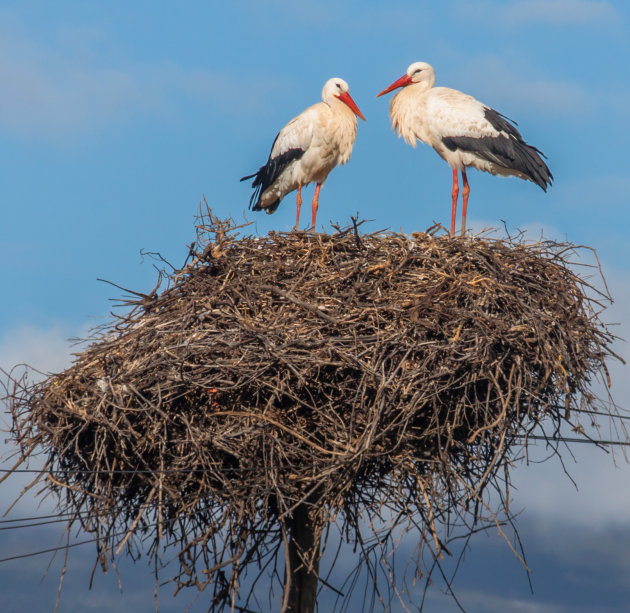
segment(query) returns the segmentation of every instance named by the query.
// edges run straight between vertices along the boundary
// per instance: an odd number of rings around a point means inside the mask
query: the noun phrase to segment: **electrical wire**
[[[171,469],[130,469],[96,470],[80,469],[70,471],[74,474],[102,474],[106,475],[117,474],[172,474],[201,472],[206,473],[223,471],[228,472],[240,471],[245,472],[259,470],[257,467],[238,467],[230,468],[224,467],[218,468],[193,468]],[[0,468],[0,473],[49,474],[47,473],[58,474],[63,472],[59,469],[6,469]]]
[[[598,439],[571,437],[547,437],[539,435],[521,435],[520,438],[534,440],[549,442],[558,442],[575,443],[599,445],[614,446],[630,446],[630,441],[619,441]]]
[[[71,517],[67,517],[65,518],[50,519],[43,521],[32,521],[29,523],[17,523],[13,525],[5,526],[0,526],[0,531],[13,530],[24,528],[31,528],[46,525],[58,523],[67,522]]]
[[[227,468],[223,467],[210,469],[206,468],[190,469],[147,469],[137,470],[133,469],[95,470],[73,470],[72,474],[92,475],[103,474],[103,475],[126,474],[172,474],[201,472],[205,473],[222,471],[225,472],[237,472],[235,471],[247,472],[260,469],[252,467],[241,467]],[[570,437],[547,437],[539,435],[527,434],[529,435],[517,435],[518,438],[529,440],[561,442],[587,444],[613,446],[630,446],[630,440],[623,441],[619,440],[608,440],[602,439]],[[55,474],[60,474],[59,468],[55,470],[45,469],[4,469],[0,468],[0,473]]]
[[[95,538],[59,546],[40,550],[23,554],[20,554],[3,558],[0,559],[0,563],[31,557],[48,553],[56,552],[83,545],[98,542],[99,538]],[[127,534],[128,530],[110,535],[108,535],[108,538],[113,538]]]

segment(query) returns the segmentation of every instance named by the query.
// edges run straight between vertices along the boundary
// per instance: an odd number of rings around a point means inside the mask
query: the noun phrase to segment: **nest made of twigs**
[[[507,487],[504,471],[532,433],[552,437],[565,423],[574,427],[573,411],[593,402],[590,386],[595,376],[603,376],[613,337],[598,318],[602,298],[570,265],[575,246],[550,242],[530,244],[481,237],[453,238],[435,231],[406,235],[390,232],[359,234],[356,224],[329,235],[297,232],[241,237],[235,224],[206,215],[186,266],[169,274],[165,288],[126,301],[132,308],[99,331],[69,369],[33,386],[16,386],[11,398],[15,437],[26,456],[35,448],[45,450],[48,486],[60,494],[60,507],[96,535],[101,563],[132,543],[156,556],[167,539],[177,542],[180,566],[174,577],[178,585],[213,586],[212,606],[219,610],[238,590],[238,576],[249,562],[276,558],[286,535],[281,526],[299,504],[307,504],[321,525],[334,518],[349,541],[386,507],[397,522],[414,521],[419,537],[438,557],[446,544],[439,525],[448,527],[461,519],[471,528],[488,513],[484,493],[489,485],[502,491]]]

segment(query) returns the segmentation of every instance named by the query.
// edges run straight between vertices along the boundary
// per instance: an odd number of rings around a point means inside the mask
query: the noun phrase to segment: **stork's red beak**
[[[348,92],[344,92],[336,96],[336,97],[346,104],[355,114],[363,120],[366,121],[363,115],[354,101]]]
[[[377,93],[377,98],[392,91],[400,87],[408,86],[412,81],[411,77],[405,74],[405,75],[401,77],[385,89],[378,94]]]

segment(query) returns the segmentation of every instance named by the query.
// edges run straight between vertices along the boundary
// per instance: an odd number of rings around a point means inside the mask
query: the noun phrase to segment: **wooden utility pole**
[[[320,556],[320,541],[321,535],[320,526],[315,523],[309,513],[309,507],[305,504],[301,504],[294,510],[292,518],[288,524],[289,530],[288,557],[289,567],[285,571],[285,588],[283,613],[314,613],[316,604],[318,583],[318,575]]]

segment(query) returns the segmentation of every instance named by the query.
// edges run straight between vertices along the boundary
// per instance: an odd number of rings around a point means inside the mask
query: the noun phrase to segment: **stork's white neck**
[[[344,117],[352,117],[353,123],[357,124],[357,118],[354,112],[342,101],[335,97],[334,96],[331,100],[326,102],[330,107],[333,112],[339,114]]]
[[[390,117],[392,122],[392,126],[396,131],[399,137],[401,137],[409,144],[414,147],[416,146],[416,138],[426,142],[426,136],[423,132],[423,122],[418,113],[422,98],[432,87],[431,81],[421,81],[423,82],[413,83],[404,87],[393,97],[390,103]]]

